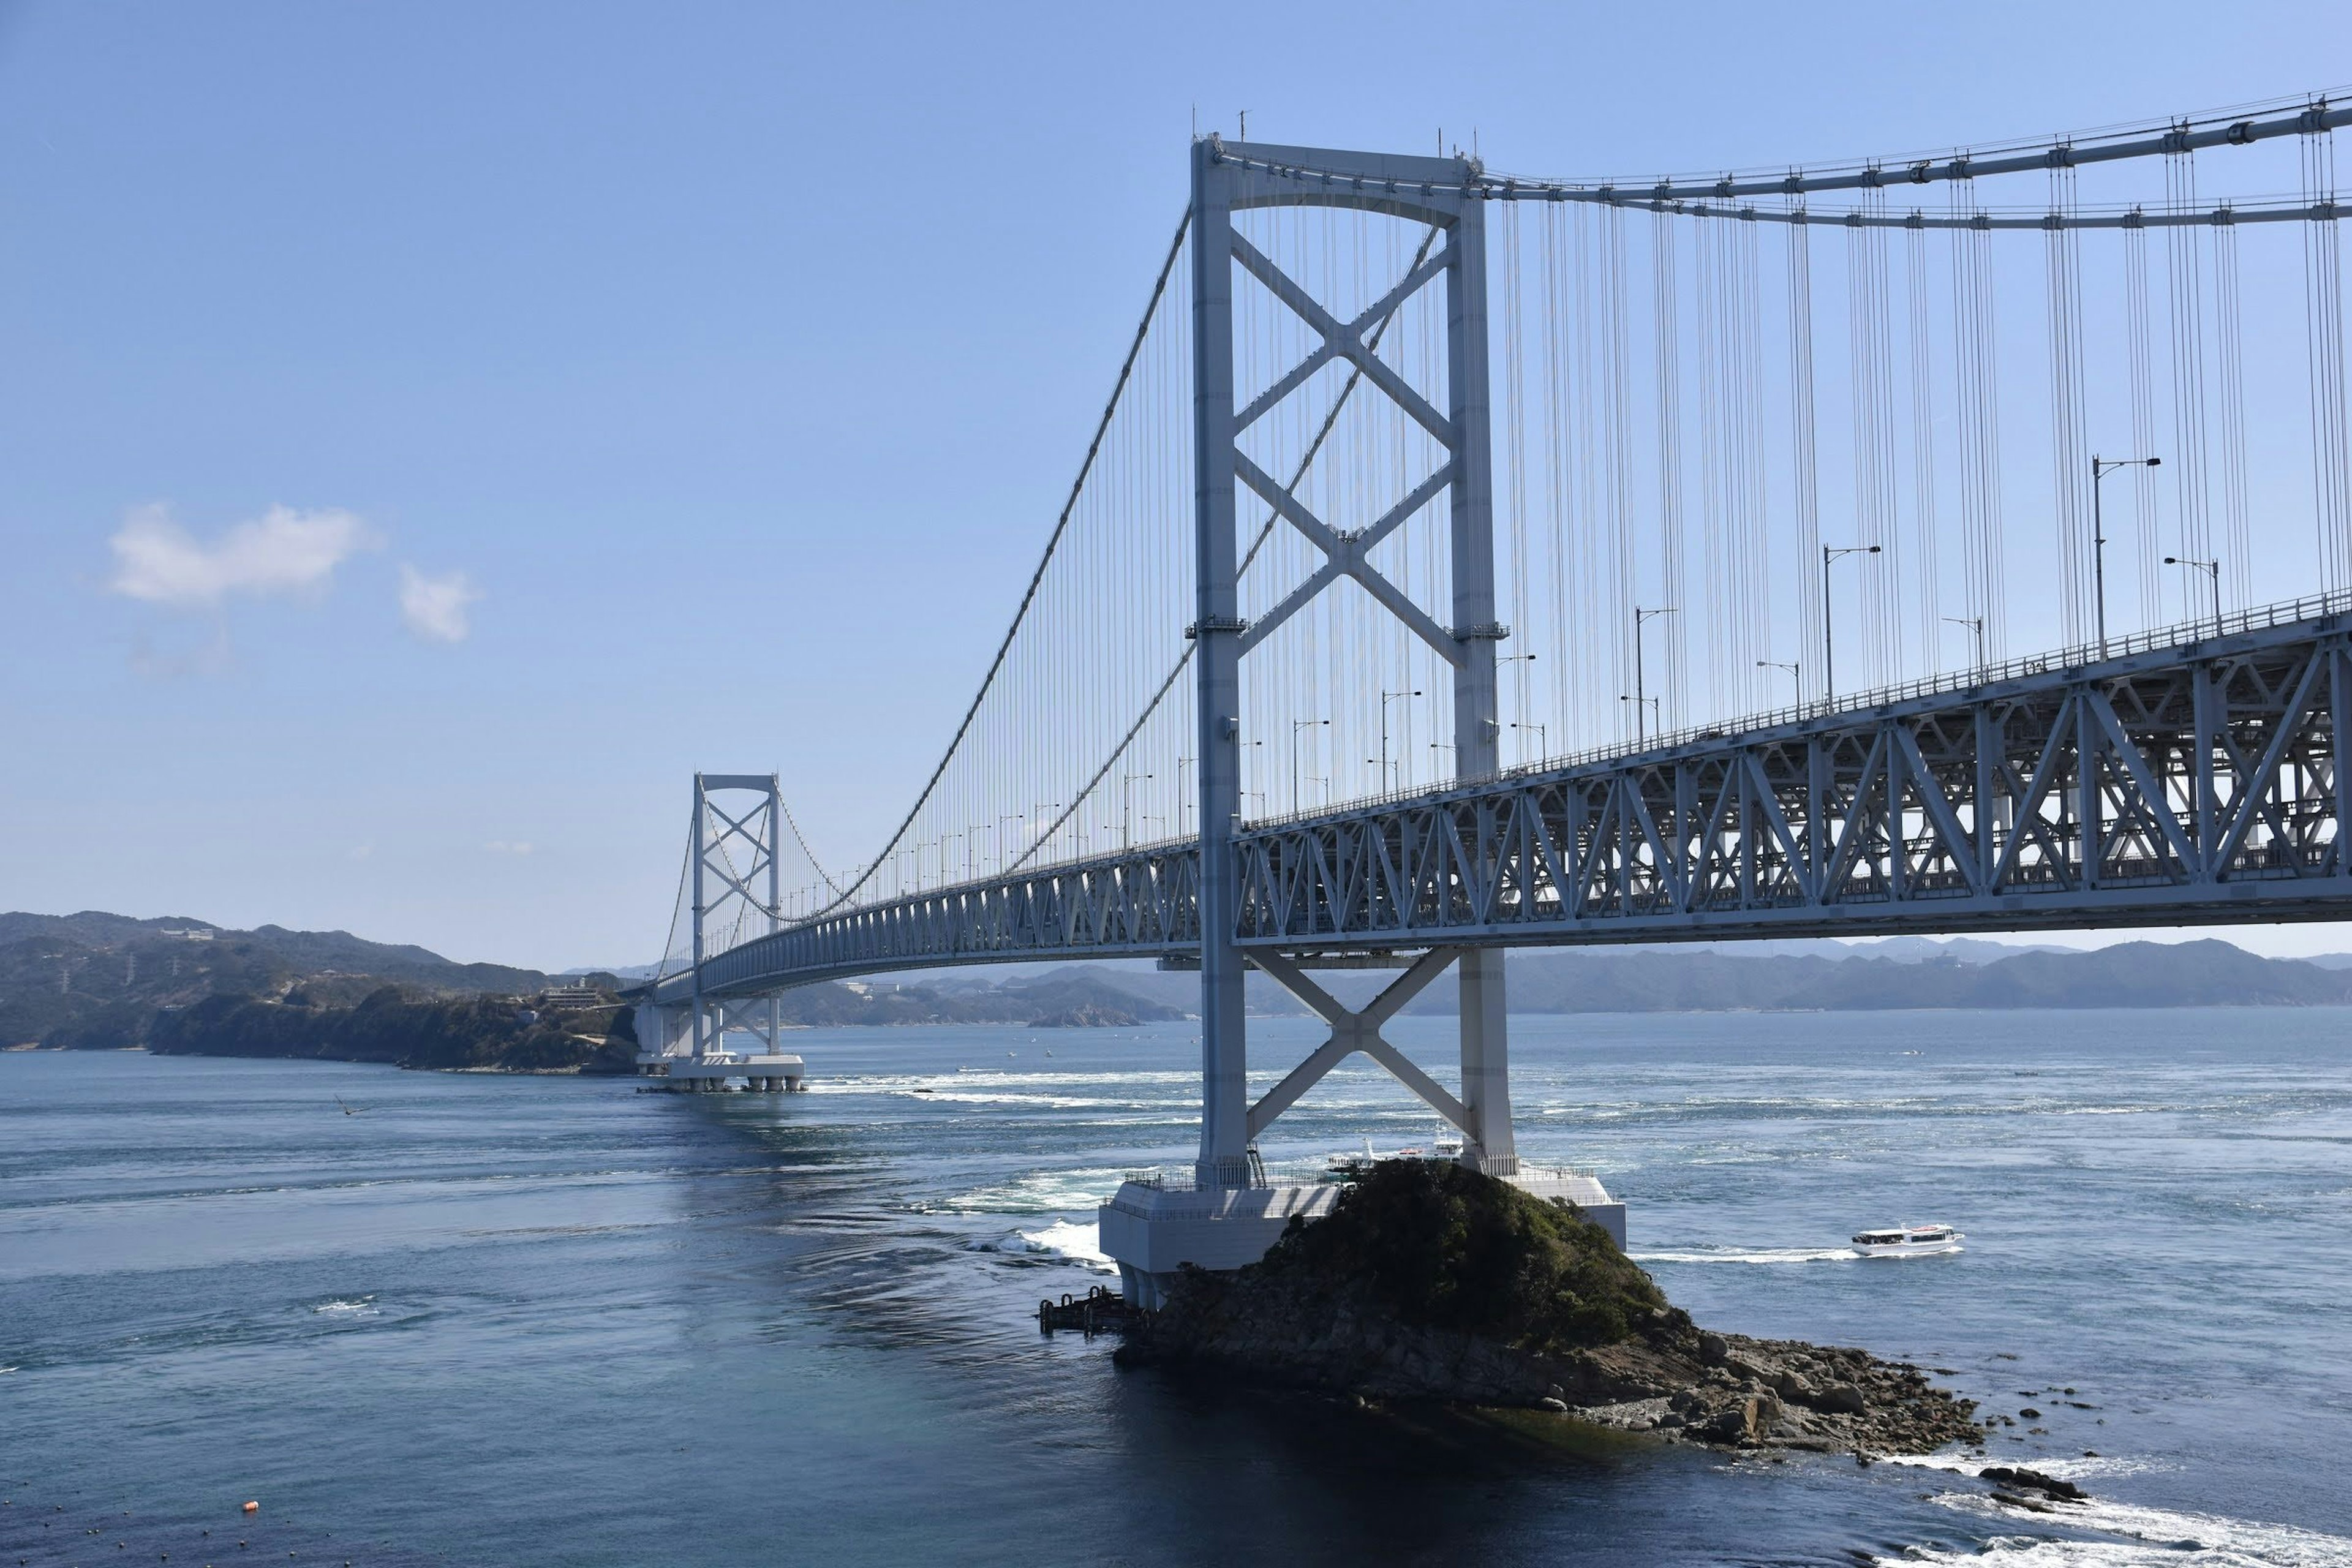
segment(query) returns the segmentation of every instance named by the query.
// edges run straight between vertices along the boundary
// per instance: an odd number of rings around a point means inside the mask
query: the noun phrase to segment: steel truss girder
[[[1197,852],[1190,840],[1093,861],[1048,868],[998,880],[972,882],[820,917],[741,944],[701,965],[703,994],[757,994],[824,980],[899,969],[1034,959],[1158,956],[1197,952],[1200,941]],[[685,994],[682,976],[665,983],[659,1000]]]
[[[2336,620],[2322,619],[1595,763],[1528,773],[1267,827],[1243,835],[1238,942],[1295,951],[1328,942],[1534,943],[2340,917],[2352,906],[2352,879],[2336,784],[2342,763],[2335,704],[2352,696],[2352,658]]]
[[[1244,948],[1296,954],[1462,945],[1500,946],[2327,919],[2352,915],[2352,856],[2336,780],[2352,773],[2352,737],[2334,719],[2352,699],[2352,617],[2325,617],[1569,768],[1521,773],[1244,831],[1236,843],[1234,931]],[[702,994],[740,996],[887,970],[1023,960],[1192,955],[1200,945],[1197,847],[1180,841],[843,911],[747,942],[702,963]],[[676,1005],[694,994],[690,973],[665,981],[656,1000]]]

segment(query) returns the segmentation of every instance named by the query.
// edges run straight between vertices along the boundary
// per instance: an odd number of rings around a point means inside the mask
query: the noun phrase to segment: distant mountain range
[[[86,910],[68,917],[0,912],[0,1046],[35,1042],[105,1047],[141,1043],[157,1009],[184,1006],[215,995],[280,997],[299,983],[321,1004],[350,1003],[390,982],[426,996],[534,994],[552,982],[541,972],[501,965],[457,963],[419,946],[377,943],[340,931],[296,931],[275,926],[236,931],[187,917],[141,920]]]
[[[1780,942],[1514,951],[1507,963],[1511,1010],[1531,1014],[2352,1005],[2352,954],[2303,960],[2264,959],[2217,939],[2174,943],[2129,942],[2092,951],[1904,937],[1872,942]],[[583,978],[608,988],[649,971],[572,971],[561,975],[506,965],[455,963],[419,946],[377,943],[340,931],[233,931],[192,919],[142,920],[90,911],[69,916],[0,913],[0,1043],[100,1047],[145,1044],[157,1016],[215,996],[346,1008],[390,983],[420,998],[531,995]],[[922,972],[801,987],[780,999],[785,1022],[803,1026],[1002,1024],[1038,1026],[1129,1026],[1195,1016],[1199,976],[1129,962]],[[1318,979],[1343,1002],[1359,1004],[1393,977],[1378,970],[1318,973]],[[1246,992],[1253,1013],[1303,1016],[1306,1009],[1263,975],[1252,973]],[[1450,975],[1416,1000],[1411,1012],[1451,1012],[1455,1000]]]

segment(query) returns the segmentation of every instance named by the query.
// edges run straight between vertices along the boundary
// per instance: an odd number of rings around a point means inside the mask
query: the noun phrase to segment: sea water
[[[328,1064],[44,1053],[0,1055],[0,1549],[32,1564],[259,1557],[366,1563],[1549,1563],[2352,1564],[2352,1011],[2244,1010],[1515,1018],[1511,1046],[1521,1152],[1593,1167],[1630,1206],[1631,1250],[1704,1325],[1864,1347],[1948,1373],[1939,1380],[2016,1421],[1990,1436],[1988,1458],[2075,1479],[2096,1500],[2044,1515],[2003,1503],[1950,1460],[1860,1467],[1848,1458],[1743,1458],[1633,1442],[1547,1447],[1422,1411],[1379,1411],[1114,1368],[1108,1341],[1037,1332],[1035,1302],[1106,1281],[1091,1210],[1129,1168],[1190,1160],[1198,1087],[1196,1029],[908,1028],[799,1031],[813,1090],[802,1095],[639,1095],[632,1080],[439,1074]],[[1337,1071],[1277,1124],[1268,1159],[1428,1142],[1433,1120],[1375,1068]],[[1969,1234],[1959,1256],[1863,1262],[1843,1248],[1857,1228],[1949,1222]],[[1300,1020],[1254,1022],[1261,1088],[1320,1038]],[[1440,1020],[1405,1018],[1391,1036],[1443,1080],[1450,1046]]]

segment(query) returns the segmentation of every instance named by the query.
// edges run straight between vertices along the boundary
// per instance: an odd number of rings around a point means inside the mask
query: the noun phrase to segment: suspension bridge
[[[644,1070],[686,1082],[797,1083],[801,1064],[778,1049],[778,994],[815,981],[965,963],[1139,957],[1200,971],[1203,1117],[1194,1168],[1127,1184],[1102,1212],[1103,1243],[1145,1305],[1178,1263],[1244,1263],[1328,1190],[1269,1177],[1258,1141],[1336,1063],[1362,1051],[1460,1131],[1465,1162],[1622,1217],[1591,1178],[1520,1164],[1510,1121],[1504,952],[1512,946],[2344,919],[2352,915],[2352,849],[2336,781],[2352,774],[2336,716],[2352,691],[2352,483],[2334,142],[2352,106],[2316,96],[2082,134],[1900,157],[1629,180],[1506,175],[1473,157],[1373,154],[1202,138],[1191,146],[1191,194],[1034,571],[941,757],[866,860],[827,870],[771,775],[698,774],[668,952],[638,1012]],[[1255,967],[1329,1024],[1329,1040],[1252,1097],[1242,984]],[[1459,1078],[1447,1089],[1381,1037],[1385,1021],[1448,968],[1460,983]],[[1394,972],[1368,1005],[1346,1006],[1312,976],[1328,967]]]

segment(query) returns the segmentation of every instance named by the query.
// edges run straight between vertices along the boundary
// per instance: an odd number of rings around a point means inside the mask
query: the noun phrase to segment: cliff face
[[[1427,1398],[1492,1406],[1527,1406],[1677,1440],[1726,1445],[1918,1452],[1979,1436],[1968,1404],[1930,1387],[1916,1369],[1876,1362],[1863,1352],[1701,1332],[1598,1227],[1573,1210],[1448,1163],[1391,1160],[1370,1166],[1322,1221],[1294,1226],[1260,1264],[1227,1276],[1188,1270],[1169,1305],[1130,1331],[1121,1363],[1199,1366],[1370,1400]]]

